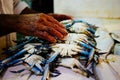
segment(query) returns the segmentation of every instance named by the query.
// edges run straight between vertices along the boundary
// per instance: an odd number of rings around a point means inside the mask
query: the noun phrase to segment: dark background
[[[53,0],[32,0],[31,7],[32,9],[38,11],[38,12],[47,13],[53,13],[54,12],[53,9]]]

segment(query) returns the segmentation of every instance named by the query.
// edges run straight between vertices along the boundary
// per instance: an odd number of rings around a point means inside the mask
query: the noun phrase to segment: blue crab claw
[[[15,59],[17,57],[22,55],[28,50],[29,50],[35,46],[30,46],[22,50],[10,57],[2,61],[2,63],[6,63],[10,61]]]
[[[26,44],[34,40],[36,38],[34,37],[30,37],[28,40],[18,45],[11,47],[6,51],[3,53],[7,54],[11,53],[17,50],[18,49],[19,49],[25,45]]]

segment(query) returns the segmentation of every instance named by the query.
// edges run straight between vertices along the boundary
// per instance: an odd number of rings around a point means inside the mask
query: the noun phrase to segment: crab
[[[62,57],[66,56],[70,56],[78,54],[79,51],[83,49],[83,48],[77,45],[71,44],[67,44],[59,43],[61,44],[56,44],[52,46],[52,50],[56,52],[59,52]]]
[[[74,33],[70,33],[62,40],[65,40],[65,43],[70,44],[77,44],[74,42],[81,42],[79,41],[88,42],[88,38],[87,40],[88,37],[84,34],[78,34]]]
[[[28,54],[27,54],[23,57],[19,59],[13,61],[12,60],[12,64],[11,63],[11,61],[9,64],[13,65],[17,64],[18,62],[22,62],[24,64],[25,68],[17,71],[11,71],[9,72],[16,73],[20,73],[26,70],[28,70],[37,75],[43,75],[42,79],[40,80],[44,80],[49,79],[48,73],[49,75],[50,73],[49,68],[50,70],[49,64],[53,62],[53,60],[60,54],[58,53],[54,53],[52,56],[52,53],[49,59],[46,59],[41,56],[39,56],[41,55],[36,53],[38,52],[36,48],[35,49],[36,46],[30,50],[28,50]],[[53,78],[55,76],[57,76],[61,73],[57,72],[51,72],[55,74],[52,74]],[[30,44],[27,45],[24,47],[28,47],[28,45],[30,46]],[[36,44],[31,44],[34,45],[38,45]]]
[[[44,60],[46,60],[41,56],[34,54],[29,57],[28,57],[29,55],[30,54],[25,55],[24,59],[25,57],[26,59],[24,61],[24,62],[29,64],[30,65],[32,66],[30,67],[35,66],[41,70],[42,73],[43,71],[41,64],[44,64]],[[34,73],[37,74],[39,73]],[[26,58],[27,56],[28,58]],[[42,63],[42,61],[43,61],[43,62]]]
[[[63,58],[60,60],[60,64],[59,65],[70,68],[75,72],[76,72],[83,75],[87,77],[89,77],[90,73],[89,75],[88,71],[77,59],[73,58]]]
[[[42,61],[46,60],[42,57],[38,55],[34,54],[30,55],[32,54],[26,54],[23,58],[19,59],[18,60],[22,61],[25,66],[25,68],[17,71],[10,71],[13,73],[20,73],[25,70],[29,70],[33,72],[34,74],[39,75],[43,74],[43,70],[41,64],[44,64]]]
[[[86,35],[91,37],[95,37],[95,35],[94,35],[96,31],[97,27],[89,24],[83,21],[79,20],[75,20],[71,21],[67,21],[67,22],[65,25],[63,20],[61,23],[63,23],[66,27],[69,32],[79,33],[86,34]],[[65,20],[65,22],[66,22],[66,21]]]
[[[19,62],[19,60],[18,61],[14,61],[16,59],[16,57],[19,57],[29,50],[35,47],[31,45],[31,46],[24,47],[24,49],[22,49],[22,50],[16,53],[17,53],[3,60],[0,62],[0,72],[2,72],[3,69],[5,69],[7,67],[11,66],[13,64]],[[13,61],[13,62],[12,62]]]

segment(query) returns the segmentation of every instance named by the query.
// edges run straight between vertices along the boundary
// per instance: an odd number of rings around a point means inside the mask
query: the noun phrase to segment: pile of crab
[[[8,54],[10,53],[14,54],[0,62],[0,72],[3,72],[3,70],[11,66],[14,66],[19,63],[24,64],[25,68],[17,71],[10,71],[13,73],[20,73],[24,71],[24,70],[28,70],[32,72],[34,74],[42,76],[41,80],[49,80],[51,76],[52,77],[55,77],[60,75],[61,73],[57,70],[55,69],[59,66],[63,66],[69,68],[78,73],[84,76],[89,77],[93,77],[94,75],[93,71],[90,70],[92,64],[100,62],[99,61],[99,49],[96,48],[97,43],[96,42],[95,38],[99,37],[100,36],[95,36],[95,33],[98,27],[97,27],[94,25],[92,25],[80,20],[68,20],[60,22],[67,27],[65,28],[67,29],[69,33],[64,39],[65,40],[58,40],[57,43],[53,44],[49,43],[44,40],[34,37],[30,37],[25,41],[24,41],[17,45],[8,49],[5,53]]]

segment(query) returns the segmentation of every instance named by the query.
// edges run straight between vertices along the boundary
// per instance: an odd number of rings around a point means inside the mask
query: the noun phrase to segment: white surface
[[[72,15],[74,17],[97,17],[101,18],[99,17],[110,18],[120,18],[120,9],[119,11],[120,6],[119,3],[120,5],[120,0],[54,0],[54,12],[56,13],[60,13]]]
[[[71,69],[63,67],[58,67],[57,70],[58,70],[62,73],[57,77],[51,78],[51,80],[93,80],[95,79],[85,77],[80,74],[73,72]],[[25,71],[20,74],[16,74],[9,72],[13,70],[15,70],[13,71],[19,70],[23,68],[24,68],[21,64],[20,66],[12,67],[8,68],[4,76],[3,76],[2,80],[27,80],[28,77],[30,73],[29,71]],[[31,75],[32,76],[28,79],[30,80],[34,80],[32,79],[37,80],[41,80],[41,76]]]

